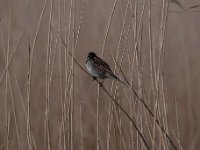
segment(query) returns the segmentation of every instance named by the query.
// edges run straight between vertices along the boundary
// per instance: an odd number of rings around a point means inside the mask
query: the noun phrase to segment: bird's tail
[[[115,74],[111,75],[111,78],[116,80],[120,82],[126,86],[129,87],[129,84],[122,81],[115,75],[113,75]]]

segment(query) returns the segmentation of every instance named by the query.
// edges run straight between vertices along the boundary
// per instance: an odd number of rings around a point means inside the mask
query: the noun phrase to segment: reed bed
[[[170,60],[166,59],[170,47],[168,42],[170,27],[170,5],[176,5],[178,9],[183,9],[182,4],[176,1],[126,0],[93,1],[89,0],[49,0],[24,2],[24,0],[9,2],[3,0],[6,14],[1,16],[0,23],[0,93],[1,97],[0,104],[0,149],[7,150],[16,149],[23,150],[57,150],[99,150],[103,149],[110,150],[164,150],[198,148],[199,130],[194,138],[190,138],[188,143],[183,143],[187,137],[183,136],[186,126],[182,125],[182,120],[187,121],[180,112],[184,112],[184,106],[180,105],[181,95],[173,91],[167,91],[171,78],[166,78],[168,71],[166,66]],[[107,79],[101,87],[99,80],[92,81],[92,77],[87,73],[85,66],[86,56],[92,50],[109,63],[114,73],[129,86],[125,86],[120,83]],[[185,116],[192,117],[191,104],[186,104],[191,113]],[[196,126],[192,124],[193,119],[189,125],[193,130]],[[189,7],[187,11],[198,8],[198,4],[196,7]]]

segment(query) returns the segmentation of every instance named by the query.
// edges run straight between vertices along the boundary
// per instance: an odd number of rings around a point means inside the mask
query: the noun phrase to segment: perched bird
[[[114,74],[111,70],[109,65],[103,60],[97,56],[94,52],[90,52],[87,57],[86,63],[86,67],[88,71],[88,72],[93,78],[94,79],[104,79],[108,78],[117,80],[118,81],[127,86],[128,85],[123,82],[115,75]]]

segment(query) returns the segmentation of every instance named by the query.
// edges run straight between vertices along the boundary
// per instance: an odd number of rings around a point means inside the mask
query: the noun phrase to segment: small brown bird
[[[109,65],[103,60],[97,56],[94,52],[90,52],[87,57],[86,63],[86,67],[88,71],[89,74],[95,79],[104,79],[108,78],[117,80],[118,81],[127,86],[124,82],[123,82],[115,75],[114,74],[111,70]]]

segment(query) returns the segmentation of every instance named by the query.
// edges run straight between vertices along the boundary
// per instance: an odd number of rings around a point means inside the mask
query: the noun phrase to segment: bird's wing
[[[94,62],[94,64],[95,68],[96,68],[106,73],[107,72],[108,73],[113,74],[113,73],[110,68],[110,67],[105,61],[98,57],[95,57]]]

